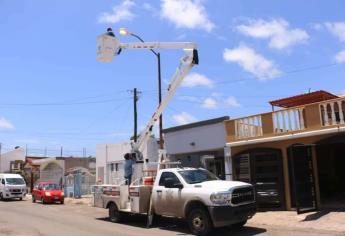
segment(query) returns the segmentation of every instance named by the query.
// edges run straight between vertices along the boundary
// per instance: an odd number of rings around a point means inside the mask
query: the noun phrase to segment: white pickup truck
[[[152,215],[157,215],[181,218],[186,220],[192,233],[198,235],[207,235],[213,227],[234,226],[240,227],[244,225],[248,219],[252,217],[256,212],[255,193],[252,185],[243,182],[219,180],[216,176],[204,169],[186,168],[170,168],[158,171],[153,185],[105,185],[95,186],[94,193],[94,206],[109,209],[109,219],[113,222],[120,222],[123,218],[123,214],[148,214],[152,208]]]

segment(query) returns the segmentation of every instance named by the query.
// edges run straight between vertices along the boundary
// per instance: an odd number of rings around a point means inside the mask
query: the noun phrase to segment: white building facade
[[[119,183],[124,180],[124,173],[123,169],[124,155],[127,153],[131,152],[131,142],[122,142],[121,143],[105,144],[101,144],[97,145],[96,150],[96,179],[98,183],[107,184],[115,184]],[[151,137],[146,144],[143,145],[140,149],[143,155],[143,159],[148,159],[150,162],[157,161],[158,155],[158,149],[159,147],[157,141],[154,137]],[[134,171],[132,181],[141,176],[142,165],[137,163],[134,167]]]
[[[25,148],[24,148],[19,147],[11,151],[4,153],[0,155],[0,173],[3,173],[10,172],[11,168],[10,163],[16,161],[21,161],[25,162],[26,151]]]
[[[165,147],[170,160],[175,161],[181,161],[182,165],[186,167],[200,167],[205,168],[212,172],[220,178],[230,180],[232,179],[232,169],[231,165],[230,154],[226,145],[226,134],[224,121],[230,118],[227,116],[217,118],[184,125],[170,128],[164,130],[164,135]]]

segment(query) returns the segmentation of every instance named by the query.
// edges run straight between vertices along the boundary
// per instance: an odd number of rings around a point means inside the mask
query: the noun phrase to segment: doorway
[[[344,135],[340,136],[336,136],[326,139],[319,141],[316,150],[318,169],[319,184],[320,190],[320,196],[321,206],[324,208],[334,208],[338,209],[340,208],[345,209],[345,170],[344,172],[345,164],[345,136]]]

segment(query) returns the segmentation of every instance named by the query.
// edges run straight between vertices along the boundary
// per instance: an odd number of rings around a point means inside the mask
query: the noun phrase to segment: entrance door
[[[292,193],[294,193],[295,205],[296,205],[297,213],[300,214],[317,210],[316,194],[314,174],[313,170],[312,151],[310,145],[297,144],[292,146],[288,148],[289,155],[289,159],[291,172],[291,179]]]

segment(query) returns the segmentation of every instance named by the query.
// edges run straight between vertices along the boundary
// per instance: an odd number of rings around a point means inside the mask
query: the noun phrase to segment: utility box
[[[129,190],[131,212],[138,213],[147,213],[150,201],[150,198],[152,190],[152,186],[147,186],[141,185],[139,186],[131,186]]]

